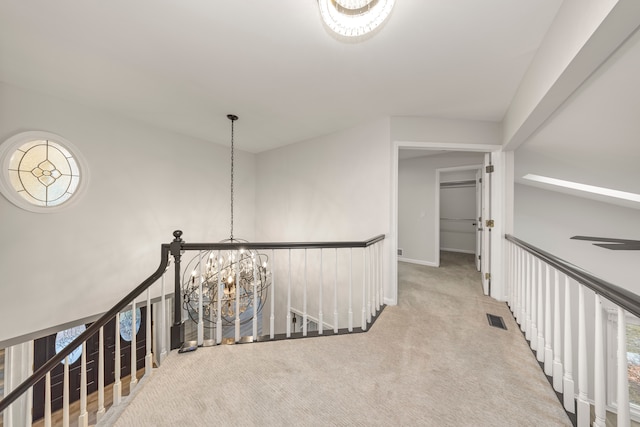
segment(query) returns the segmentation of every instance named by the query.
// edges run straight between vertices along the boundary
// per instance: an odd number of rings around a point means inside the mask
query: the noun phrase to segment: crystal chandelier
[[[395,0],[318,0],[319,7],[321,16],[327,26],[333,31],[340,36],[349,37],[349,38],[363,36],[371,32],[381,25],[388,17],[394,5]]]
[[[252,328],[246,329],[241,326],[251,325],[252,321],[256,316],[260,328],[262,310],[267,294],[266,290],[271,282],[271,274],[268,268],[268,256],[253,250],[206,251],[191,259],[185,269],[191,274],[185,274],[182,285],[184,306],[191,320],[198,323],[201,318],[205,328],[222,328],[223,332],[217,336],[230,335],[230,326],[240,324],[242,336],[253,335]],[[246,241],[234,238],[233,232],[234,172],[234,122],[239,118],[230,114],[226,116],[231,122],[231,226],[230,237],[220,243],[246,243]],[[199,313],[202,306],[202,317]]]

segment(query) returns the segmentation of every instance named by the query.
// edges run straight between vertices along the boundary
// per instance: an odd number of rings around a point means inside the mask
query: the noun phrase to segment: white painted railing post
[[[561,332],[560,287],[560,279],[558,270],[554,270],[554,326],[553,351],[554,355],[553,364],[553,384],[554,390],[561,393],[563,390],[562,385],[563,365],[562,367]]]
[[[80,407],[79,409],[80,413],[78,419],[78,427],[88,427],[87,399],[87,379],[86,352],[87,350],[86,341],[82,343],[81,364],[80,394]]]
[[[113,388],[113,405],[116,406],[120,404],[121,400],[122,393],[121,376],[121,357],[120,334],[120,314],[118,313],[115,317],[115,334],[114,338],[115,346],[114,358],[115,356],[114,365],[114,374],[115,378]]]
[[[604,334],[601,298],[599,294],[595,294],[595,330],[594,363],[594,392],[595,414],[594,427],[605,427],[605,420],[606,416],[605,407],[605,398],[606,394],[605,383],[605,370],[604,347]]]
[[[235,341],[236,343],[240,341],[241,335],[240,305],[240,262],[242,254],[242,250],[240,251],[235,251],[234,254],[237,258],[232,261],[236,263],[235,274]]]
[[[537,306],[538,302],[538,290],[539,288],[537,280],[537,259],[532,256],[531,263],[531,275],[530,277],[532,290],[531,293],[531,323],[530,342],[530,346],[532,350],[537,350],[538,338]]]
[[[564,368],[565,370],[563,378],[563,401],[565,409],[571,413],[575,413],[575,390],[574,381],[572,375],[573,358],[572,345],[571,310],[570,280],[568,276],[565,276],[565,291],[564,334]]]
[[[523,333],[526,331],[527,319],[527,303],[528,299],[527,282],[526,255],[525,251],[521,250],[520,256],[521,268],[520,274],[521,278],[520,282],[521,294],[521,301],[520,324],[520,328]]]
[[[308,279],[307,274],[308,270],[307,257],[307,250],[305,247],[304,252],[304,277],[303,300],[303,324],[302,326],[303,336],[307,336],[308,319],[307,308],[307,297]]]
[[[367,272],[368,273],[367,288],[368,295],[367,302],[367,322],[370,323],[372,318],[372,301],[373,293],[372,295],[373,269],[372,267],[373,263],[372,249],[370,245],[369,247],[365,248],[365,251],[367,251],[369,256],[368,257],[369,260]]]
[[[69,393],[69,356],[65,357],[63,375],[63,427],[69,427],[70,422]]]
[[[353,331],[353,306],[352,302],[353,286],[353,248],[350,248],[349,263],[349,279],[348,302],[348,331],[351,332]]]
[[[270,339],[274,339],[275,333],[275,290],[276,282],[275,278],[276,274],[275,263],[275,252],[272,248],[271,255],[271,264],[272,278],[271,282],[270,313]]]
[[[291,249],[288,249],[288,256],[289,260],[288,265],[288,277],[287,300],[287,309],[286,318],[287,322],[286,327],[286,336],[288,339],[291,335]]]
[[[334,283],[334,321],[334,325],[333,330],[336,335],[339,329],[338,298],[338,248],[335,248],[335,260]]]
[[[553,373],[553,359],[552,338],[551,309],[552,311],[551,300],[551,284],[550,265],[545,265],[545,305],[544,310],[545,314],[544,329],[544,371],[547,376],[551,376]]]
[[[44,427],[52,427],[52,423],[51,394],[51,373],[50,371],[45,374],[45,390],[44,413]]]
[[[618,306],[617,327],[617,396],[617,426],[626,426],[630,425],[629,388],[628,377],[627,344],[626,315],[624,309]]]
[[[104,416],[105,412],[104,387],[104,327],[101,327],[99,331],[99,340],[98,363],[98,406],[96,418],[98,422]]]
[[[137,334],[136,328],[137,318],[135,297],[132,302],[131,329],[131,361],[130,384],[130,393],[137,384]]]
[[[525,338],[531,342],[532,332],[532,297],[534,296],[532,291],[531,268],[531,260],[532,256],[526,252],[525,256],[526,262],[526,299],[527,297],[525,312],[526,310],[526,315]]]
[[[258,335],[258,316],[262,314],[258,312],[258,295],[257,291],[258,279],[258,272],[260,259],[252,252],[253,264],[253,314],[252,321],[253,339],[257,341]]]
[[[367,286],[366,279],[366,248],[363,248],[363,267],[362,274],[363,278],[362,287],[362,329],[364,332],[367,328],[366,315],[366,284]]]
[[[161,311],[160,316],[161,320],[160,331],[160,347],[159,364],[163,361],[167,355],[167,332],[166,299],[165,278],[168,266],[161,278],[161,284],[160,307]]]
[[[198,265],[199,269],[198,292],[198,312],[197,335],[197,342],[198,346],[202,345],[204,341],[204,330],[203,313],[204,309],[203,304],[203,292],[204,272],[204,268],[202,258],[202,251],[198,251]],[[195,269],[193,273],[195,274]]]
[[[147,345],[146,345],[145,368],[145,375],[151,375],[153,366],[153,360],[152,345],[150,344],[152,341],[152,330],[151,307],[151,293],[150,288],[147,288],[146,316],[146,339]]]
[[[537,339],[538,341],[536,346],[537,350],[537,360],[540,362],[544,362],[545,350],[545,337],[543,336],[544,330],[544,308],[543,303],[544,291],[542,270],[543,266],[542,260],[537,262],[537,293],[538,297],[537,306],[537,330],[538,334]]]
[[[579,377],[578,388],[577,419],[578,426],[588,426],[590,423],[590,405],[588,401],[588,378],[587,355],[586,328],[585,300],[584,291],[584,286],[579,283],[578,330],[578,379]]]
[[[216,340],[217,344],[221,344],[222,340],[222,300],[224,293],[224,285],[222,281],[222,274],[221,267],[223,264],[221,257],[221,252],[222,251],[218,250],[216,264],[216,268],[218,280],[217,293],[217,308],[216,331]]]
[[[318,324],[318,334],[321,335],[323,334],[323,250],[324,249],[320,248],[320,272],[319,295],[319,303]]]

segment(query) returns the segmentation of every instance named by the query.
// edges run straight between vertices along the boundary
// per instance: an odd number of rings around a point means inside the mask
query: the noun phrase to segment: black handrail
[[[4,410],[31,387],[33,386],[58,364],[80,345],[96,333],[106,324],[133,301],[133,300],[161,277],[167,269],[169,262],[169,244],[161,244],[161,260],[160,265],[156,271],[109,310],[69,344],[40,367],[28,378],[3,398],[0,402],[0,414]]]
[[[39,368],[28,378],[3,398],[0,402],[0,414],[18,398],[41,379],[76,348],[96,333],[107,323],[126,307],[139,295],[159,279],[167,269],[169,262],[169,253],[173,255],[176,260],[175,265],[178,270],[180,265],[179,259],[181,252],[187,250],[207,250],[270,249],[311,249],[334,248],[362,248],[370,246],[385,239],[386,235],[382,234],[365,241],[319,242],[257,243],[230,242],[216,243],[196,243],[188,244],[181,240],[182,231],[176,230],[173,234],[175,238],[171,244],[161,244],[161,264],[155,272],[114,306],[63,349],[55,355]],[[180,298],[176,298],[176,308],[180,309]],[[180,278],[176,277],[176,286]]]
[[[382,234],[365,241],[346,241],[324,242],[270,242],[262,243],[236,242],[206,243],[181,243],[181,250],[237,250],[244,249],[248,250],[283,249],[308,249],[339,248],[361,248],[370,246],[385,239],[385,235]]]
[[[504,238],[544,261],[548,264],[605,298],[634,315],[640,318],[640,296],[634,293],[596,277],[579,267],[569,262],[529,244],[511,235],[506,234]]]

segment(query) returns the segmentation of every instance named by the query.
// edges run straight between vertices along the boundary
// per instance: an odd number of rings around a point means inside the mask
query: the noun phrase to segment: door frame
[[[471,170],[481,171],[484,166],[481,164],[470,165],[452,167],[436,168],[435,208],[436,213],[435,218],[435,224],[434,235],[436,236],[435,241],[435,264],[440,267],[440,217],[439,213],[440,209],[440,195],[441,173]],[[476,201],[476,210],[477,208],[477,199]],[[477,241],[476,246],[477,248]]]
[[[477,144],[419,141],[405,141],[397,140],[392,142],[391,147],[391,202],[389,244],[389,288],[389,293],[385,293],[385,303],[389,305],[396,305],[398,301],[397,253],[398,243],[398,180],[399,150],[403,148],[433,150],[438,150],[491,153],[501,157],[503,147],[499,144]],[[491,295],[500,300],[504,299],[502,284],[497,287],[495,282],[492,291],[498,291]],[[495,184],[494,189],[505,189],[501,182],[505,174],[500,174],[493,179]],[[492,254],[492,258],[501,264],[501,249],[498,254]],[[503,197],[492,197],[492,202],[502,201]],[[492,251],[497,251],[497,245],[492,245]]]

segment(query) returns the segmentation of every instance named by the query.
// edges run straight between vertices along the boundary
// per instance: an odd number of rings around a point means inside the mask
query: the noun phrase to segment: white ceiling
[[[389,116],[420,116],[501,121],[525,71],[559,7],[561,0],[399,0],[389,20],[377,34],[362,42],[342,42],[331,36],[321,22],[316,0],[232,0],[220,1],[115,0],[103,2],[80,0],[3,0],[0,4],[0,81],[112,112],[167,129],[228,146],[229,124],[225,114],[234,113],[241,117],[236,127],[238,148],[258,152],[340,130],[368,120]]]

